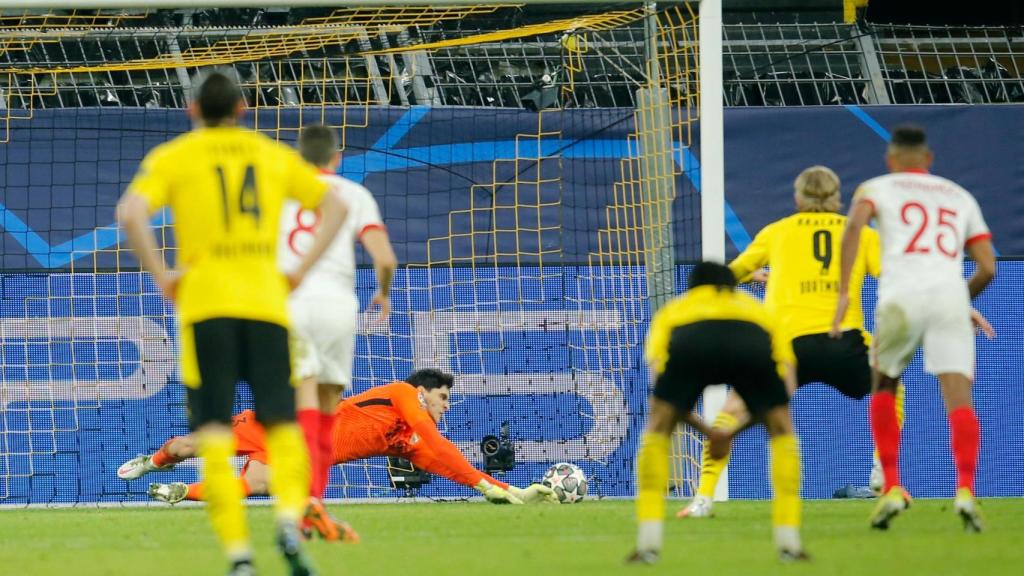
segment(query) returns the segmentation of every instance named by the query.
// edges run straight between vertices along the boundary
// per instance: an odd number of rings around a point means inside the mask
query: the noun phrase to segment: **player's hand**
[[[391,304],[390,297],[383,294],[377,290],[374,294],[371,300],[371,307],[376,304],[379,308],[377,319],[377,322],[384,323],[388,320],[391,310]]]
[[[178,288],[182,275],[179,271],[173,270],[166,270],[159,275],[154,276],[154,281],[164,298],[171,302],[175,302]]]
[[[841,325],[849,306],[849,297],[848,293],[842,293],[838,299],[838,304],[829,334],[831,338],[836,339],[840,338],[842,334]]]
[[[507,490],[499,486],[491,484],[485,480],[481,480],[479,484],[475,487],[484,497],[488,502],[496,504],[524,504],[523,500],[518,497]]]
[[[987,319],[977,310],[972,307],[970,314],[971,320],[976,330],[981,332],[990,340],[996,338],[996,332]]]
[[[559,503],[558,499],[554,492],[551,488],[539,483],[535,483],[524,489],[509,485],[508,492],[525,503],[547,502],[552,503]]]
[[[767,283],[769,279],[769,272],[763,269],[759,269],[752,274],[750,281],[760,283]]]

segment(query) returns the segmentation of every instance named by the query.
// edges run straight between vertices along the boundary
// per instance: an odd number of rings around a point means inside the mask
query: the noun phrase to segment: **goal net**
[[[119,463],[139,453],[152,453],[170,436],[187,433],[184,394],[175,369],[175,314],[131,257],[113,222],[113,207],[147,150],[190,129],[184,110],[191,80],[202,67],[217,65],[235,70],[249,102],[248,125],[283,142],[293,142],[302,126],[316,121],[337,128],[342,139],[342,175],[367,186],[378,200],[401,265],[393,286],[394,314],[386,326],[360,315],[353,392],[388,383],[424,366],[455,373],[454,403],[441,428],[477,466],[483,465],[478,442],[508,422],[518,465],[503,478],[518,485],[535,480],[555,461],[580,464],[600,495],[632,495],[634,459],[650,386],[641,350],[651,313],[684,286],[685,262],[701,258],[699,155],[695,147],[699,103],[696,5],[599,4],[487,5],[211,10],[0,11],[0,173],[3,269],[0,290],[0,505],[144,501],[148,481],[195,481],[198,468],[185,462],[173,471],[126,483],[114,475]],[[382,457],[334,467],[328,497],[396,497]],[[700,438],[681,430],[673,454],[673,485],[678,496],[691,494],[698,471]],[[436,479],[419,492],[438,499],[471,495],[470,490]],[[174,259],[173,222],[162,213],[154,221],[167,260]],[[364,308],[374,288],[373,269],[358,272],[357,289]],[[251,405],[245,386],[239,388],[237,410]]]

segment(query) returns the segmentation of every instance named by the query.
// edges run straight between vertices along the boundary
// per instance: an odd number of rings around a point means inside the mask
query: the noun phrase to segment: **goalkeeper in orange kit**
[[[524,489],[506,484],[474,468],[455,445],[439,433],[437,423],[448,408],[450,391],[454,383],[453,376],[434,369],[422,369],[416,371],[405,380],[374,388],[345,400],[338,405],[333,433],[333,462],[338,464],[376,456],[389,456],[405,458],[418,468],[477,490],[490,502],[518,504],[547,500],[557,502],[550,488],[536,483]],[[247,457],[240,480],[245,495],[267,495],[269,470],[262,426],[256,421],[252,412],[247,409],[232,418],[238,455]],[[169,470],[177,463],[196,455],[194,441],[189,435],[169,439],[159,451],[139,463],[131,460],[118,470],[118,476],[125,480],[135,479],[150,471]],[[185,500],[203,500],[203,483],[155,483],[150,486],[149,494],[152,498],[173,504]]]

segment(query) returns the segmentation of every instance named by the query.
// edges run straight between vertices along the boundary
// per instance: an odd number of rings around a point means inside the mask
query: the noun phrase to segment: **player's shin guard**
[[[233,560],[240,560],[251,556],[248,528],[242,501],[243,495],[229,460],[235,454],[235,438],[229,430],[225,432],[204,432],[197,435],[199,446],[199,454],[204,458],[203,471],[205,482],[205,498],[208,504],[207,509],[211,523],[228,557]]]
[[[319,413],[319,450],[318,459],[314,464],[318,469],[314,471],[315,484],[313,497],[323,498],[328,484],[330,472],[333,462],[333,451],[334,447],[333,436],[333,431],[336,415],[332,413]]]
[[[883,493],[887,493],[894,486],[900,485],[898,459],[899,461],[900,427],[897,415],[895,396],[890,392],[880,391],[872,395],[870,406],[871,426],[874,441],[884,473],[884,484]]]
[[[319,478],[320,466],[321,445],[320,432],[320,411],[315,409],[304,409],[296,411],[296,419],[301,429],[307,446],[310,465],[310,484],[309,495],[318,498],[322,495],[317,489],[321,483]]]
[[[637,468],[638,490],[636,505],[638,528],[637,549],[641,551],[648,550],[660,550],[662,543],[662,530],[665,514],[665,493],[669,478],[669,453],[671,442],[670,436],[653,432],[644,432],[640,449],[637,459]]]
[[[293,423],[280,423],[272,426],[268,426],[266,432],[269,465],[273,471],[270,480],[270,492],[276,498],[275,507],[276,515],[280,521],[298,522],[304,512],[309,495],[310,485],[310,463],[306,443],[298,426]]]
[[[777,546],[787,549],[799,549],[798,531],[801,523],[801,502],[800,497],[801,477],[799,444],[794,434],[784,434],[770,438],[771,462],[771,476],[774,495],[772,506],[772,520]]]
[[[713,497],[720,478],[729,461],[729,454],[719,460],[711,457],[706,445],[702,455],[700,479],[697,494],[709,498]],[[713,428],[730,429],[736,426],[737,420],[734,416],[725,412],[719,412],[713,423]]]
[[[964,406],[956,409],[949,413],[949,418],[951,433],[951,447],[958,478],[957,483],[958,488],[967,488],[974,495],[974,480],[980,442],[980,425],[973,408],[969,406]]]

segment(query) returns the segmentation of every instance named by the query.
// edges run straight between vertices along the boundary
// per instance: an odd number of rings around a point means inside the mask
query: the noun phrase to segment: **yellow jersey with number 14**
[[[766,265],[771,267],[766,288],[765,305],[768,311],[779,320],[782,329],[790,338],[828,332],[836,309],[840,271],[840,246],[847,219],[844,215],[828,212],[800,212],[770,224],[760,231],[750,245],[729,266],[740,282],[748,281],[753,272]],[[843,330],[864,330],[861,291],[865,274],[879,277],[881,257],[878,232],[866,227],[862,232],[860,246],[850,282],[850,305],[841,326]]]
[[[289,197],[295,199],[306,208],[318,206],[328,186],[319,179],[317,170],[302,159],[295,150],[246,128],[232,126],[199,128],[158,146],[146,155],[127,192],[146,198],[152,213],[167,205],[172,213],[178,252],[177,266],[183,273],[176,298],[182,326],[213,318],[234,318],[264,321],[288,326],[286,303],[289,285],[277,265],[277,244],[282,206]]]

